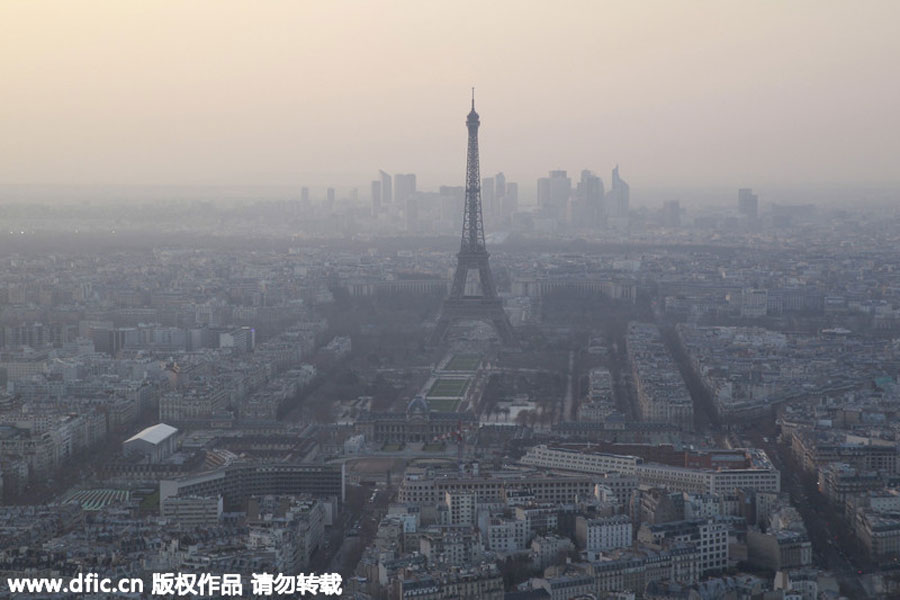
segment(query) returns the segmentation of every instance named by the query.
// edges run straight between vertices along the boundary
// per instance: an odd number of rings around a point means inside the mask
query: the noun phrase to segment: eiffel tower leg
[[[451,323],[450,319],[442,315],[439,319],[431,335],[429,342],[430,346],[436,346],[442,343],[446,335]]]
[[[505,314],[495,316],[492,320],[494,327],[498,334],[503,344],[507,345],[511,345],[514,339],[513,334],[512,327],[507,315]]]
[[[464,297],[468,273],[468,266],[460,262],[455,270],[454,277],[450,290],[449,297],[458,299]]]
[[[478,267],[481,286],[483,295],[488,298],[496,298],[497,295],[496,288],[486,255],[480,262]]]

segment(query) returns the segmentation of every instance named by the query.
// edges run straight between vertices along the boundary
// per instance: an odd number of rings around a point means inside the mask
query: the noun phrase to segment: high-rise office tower
[[[414,191],[408,195],[405,204],[405,211],[406,227],[407,231],[417,231],[419,227],[419,205],[422,200],[422,192]]]
[[[576,188],[576,201],[573,211],[573,224],[585,228],[595,227],[602,224],[603,212],[604,188],[602,179],[588,170],[582,170],[581,178]]]
[[[482,178],[481,185],[481,196],[483,209],[485,218],[492,221],[497,211],[496,208],[495,181],[493,177]]]
[[[549,177],[540,177],[537,182],[537,200],[538,210],[542,213],[546,214],[550,212],[550,181]]]
[[[440,220],[446,225],[451,225],[456,230],[461,225],[460,216],[464,213],[465,199],[465,186],[440,186],[439,191],[441,205],[440,210]]]
[[[505,185],[505,192],[501,202],[502,217],[504,222],[507,223],[511,222],[512,215],[518,211],[518,183],[514,182],[507,182]]]
[[[752,219],[756,219],[758,216],[758,196],[749,188],[743,188],[738,190],[738,211],[743,216]]]
[[[393,202],[393,193],[391,175],[380,169],[382,200],[382,204],[385,208],[389,208]]]
[[[335,192],[334,188],[328,187],[326,193],[326,197],[324,207],[326,212],[329,213],[333,212],[335,203]]]
[[[371,190],[372,212],[373,216],[377,216],[377,214],[381,212],[381,205],[382,201],[381,194],[381,180],[375,180],[371,182]]]
[[[495,182],[495,193],[497,198],[501,199],[505,196],[506,192],[506,178],[503,172],[499,172],[494,176]]]
[[[628,184],[620,178],[618,165],[612,170],[612,180],[610,192],[607,196],[607,209],[612,216],[619,217],[627,217],[629,212],[630,192],[630,188]]]
[[[394,175],[394,204],[398,210],[403,210],[406,219],[407,229],[414,229],[417,216],[416,204],[417,200],[416,195],[416,178],[415,174],[398,174]]]
[[[571,194],[571,181],[565,170],[554,170],[549,172],[549,177],[538,179],[538,206],[544,216],[561,221],[567,221],[568,206]]]
[[[407,200],[416,192],[416,178],[415,174],[401,174],[399,173],[394,175],[394,183],[393,188],[394,198],[394,202],[398,207],[405,208]]]

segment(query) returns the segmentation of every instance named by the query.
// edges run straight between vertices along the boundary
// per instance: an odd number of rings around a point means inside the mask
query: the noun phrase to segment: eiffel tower
[[[460,251],[457,256],[457,266],[449,294],[444,301],[438,321],[430,340],[431,345],[438,345],[443,341],[450,326],[454,323],[467,320],[480,320],[493,324],[503,344],[510,345],[514,343],[512,326],[503,308],[502,300],[497,296],[496,288],[489,265],[489,255],[486,249],[481,200],[478,140],[479,116],[475,110],[473,87],[472,98],[472,108],[467,118],[468,141],[464,216]],[[481,286],[481,295],[469,296],[465,294],[469,270],[477,270]]]

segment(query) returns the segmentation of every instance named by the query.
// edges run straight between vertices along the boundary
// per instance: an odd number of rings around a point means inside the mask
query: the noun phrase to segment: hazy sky
[[[686,185],[760,186],[817,182],[900,182],[900,3],[896,1],[584,1],[383,1],[75,0],[69,1],[1,0],[0,13],[0,183],[103,184],[367,184],[381,167],[390,172],[416,172],[422,187],[462,183],[465,164],[465,122],[471,85],[476,86],[483,175],[501,170],[526,189],[548,169],[595,169],[609,182],[609,170],[618,162],[624,177],[635,186]]]

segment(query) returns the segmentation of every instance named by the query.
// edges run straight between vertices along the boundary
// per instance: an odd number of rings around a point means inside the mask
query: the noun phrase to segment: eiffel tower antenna
[[[439,318],[430,340],[433,345],[441,344],[451,324],[464,320],[480,320],[492,323],[504,344],[512,345],[514,341],[512,326],[503,308],[502,300],[498,297],[495,284],[489,264],[489,255],[486,249],[481,199],[478,136],[480,118],[474,107],[474,86],[472,92],[472,108],[467,117],[468,141],[464,212],[460,250],[457,256],[457,265],[450,291],[442,306]],[[465,292],[467,277],[470,270],[478,271],[482,294],[478,296],[467,296]]]

